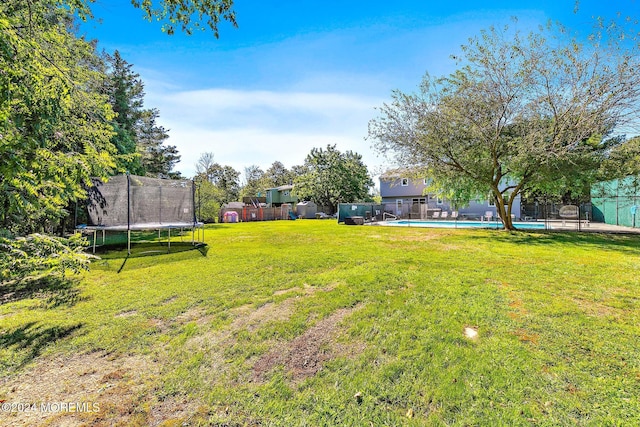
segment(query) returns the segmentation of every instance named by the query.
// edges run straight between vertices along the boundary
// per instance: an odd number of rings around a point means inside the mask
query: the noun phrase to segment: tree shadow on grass
[[[556,246],[559,247],[591,247],[595,249],[623,252],[633,255],[640,255],[640,235],[632,234],[585,233],[571,232],[545,231],[521,231],[511,232],[499,230],[494,232],[471,235],[468,236],[469,239],[480,241],[494,241],[521,245],[542,246],[547,246],[551,249]]]
[[[61,306],[67,306],[69,307],[86,298],[81,296],[78,287],[80,279],[76,277],[48,277],[36,280],[22,280],[4,284],[0,284],[0,305],[26,299],[37,299],[41,308],[55,308]]]
[[[170,248],[165,242],[132,242],[130,255],[127,251],[127,243],[105,246],[97,248],[95,254],[101,259],[113,259],[136,258],[152,256],[177,254],[187,252],[198,252],[205,257],[208,250],[208,245],[200,243],[194,244],[187,242],[171,242]]]
[[[195,244],[188,243],[172,242],[169,249],[166,244],[150,243],[146,243],[137,243],[131,246],[131,254],[128,254],[126,246],[122,247],[114,246],[103,248],[101,252],[95,251],[100,259],[92,262],[91,269],[106,271],[115,271],[119,273],[123,271],[147,267],[151,264],[166,264],[177,263],[191,259],[198,254],[198,256],[206,257],[210,247],[206,244]],[[128,262],[136,259],[142,260],[133,264]]]
[[[30,322],[6,331],[0,330],[0,348],[11,351],[14,355],[15,362],[10,364],[16,369],[19,369],[40,355],[46,347],[60,340],[69,336],[75,331],[83,327],[82,323],[66,326],[58,326],[44,327],[35,322]]]

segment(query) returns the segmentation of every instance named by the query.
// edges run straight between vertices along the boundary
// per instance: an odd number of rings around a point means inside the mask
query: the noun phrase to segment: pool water
[[[443,220],[435,221],[413,220],[400,220],[398,221],[388,221],[385,225],[394,226],[416,227],[439,228],[479,228],[500,229],[504,227],[501,222],[491,221],[451,221]],[[513,222],[514,227],[518,229],[545,229],[545,223],[531,222]]]

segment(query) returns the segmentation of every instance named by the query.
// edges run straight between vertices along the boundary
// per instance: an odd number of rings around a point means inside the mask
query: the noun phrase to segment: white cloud
[[[275,160],[283,162],[287,167],[302,163],[312,148],[335,143],[340,151],[351,150],[360,153],[372,172],[379,161],[366,140],[368,121],[376,115],[375,107],[381,105],[384,100],[370,96],[328,93],[257,91],[220,89],[212,89],[178,92],[168,91],[166,86],[147,82],[147,103],[160,110],[159,124],[169,129],[170,138],[167,144],[176,145],[182,157],[177,169],[187,176],[194,175],[195,164],[202,153],[213,152],[217,162],[231,166],[240,171],[254,163],[266,170]]]

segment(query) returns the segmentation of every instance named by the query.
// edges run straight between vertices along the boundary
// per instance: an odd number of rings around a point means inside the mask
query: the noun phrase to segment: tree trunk
[[[505,229],[511,231],[515,231],[516,229],[513,224],[511,216],[511,211],[510,206],[508,209],[504,209],[506,210],[506,214],[503,220],[504,225]]]
[[[511,218],[511,208],[512,204],[509,200],[505,202],[501,192],[496,188],[493,189],[495,200],[497,214],[501,219],[503,223],[504,229],[510,231],[515,231],[516,229],[513,225]]]

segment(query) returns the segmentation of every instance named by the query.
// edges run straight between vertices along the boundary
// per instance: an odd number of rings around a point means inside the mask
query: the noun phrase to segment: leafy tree
[[[240,192],[239,179],[240,172],[235,171],[231,166],[222,166],[215,162],[213,153],[207,152],[202,154],[196,164],[196,174],[198,215],[201,219],[208,222],[212,222],[217,218],[221,206],[226,203],[238,200]]]
[[[0,3],[0,150],[0,228],[23,234],[48,229],[51,224],[66,214],[65,208],[68,203],[84,196],[83,184],[88,183],[91,176],[105,176],[112,171],[114,148],[110,141],[112,131],[108,123],[114,115],[105,97],[97,92],[101,76],[95,69],[96,56],[92,45],[74,36],[69,30],[72,21],[68,13],[46,2],[27,2],[13,0]]]
[[[232,167],[227,165],[223,166],[215,163],[210,173],[213,178],[211,182],[219,189],[221,190],[221,194],[220,203],[222,204],[239,200],[240,188],[239,178],[241,174]]]
[[[235,12],[233,9],[233,0],[161,0],[157,1],[147,0],[130,0],[134,7],[142,9],[147,20],[157,20],[163,22],[162,30],[171,35],[175,33],[176,26],[179,26],[181,30],[188,34],[192,34],[193,30],[204,30],[208,28],[212,31],[215,37],[219,37],[218,25],[222,19],[237,27]]]
[[[241,193],[241,197],[255,197],[260,194],[264,195],[267,184],[265,177],[265,172],[261,168],[256,165],[252,165],[244,168],[244,185],[242,186]]]
[[[233,6],[233,0],[129,0],[134,7],[142,10],[145,18],[149,21],[155,20],[162,22],[162,30],[172,36],[177,28],[189,35],[195,30],[211,30],[216,38],[220,37],[218,27],[221,21],[228,21],[232,26],[237,27],[236,16]],[[93,18],[91,5],[96,0],[19,0],[26,6],[45,4],[66,9],[70,14],[74,14],[84,21]],[[8,2],[15,0],[4,0]]]
[[[205,179],[210,182],[213,182],[214,177],[213,174],[213,167],[216,163],[214,157],[214,153],[210,152],[202,153],[195,166],[196,168],[196,175],[201,177]]]
[[[598,176],[599,180],[608,180],[630,176],[636,176],[640,175],[640,137],[635,137],[628,140],[621,138],[622,142],[614,146],[606,155],[605,159],[601,165]]]
[[[215,222],[215,219],[219,217],[219,213],[221,205],[220,201],[223,197],[221,190],[209,181],[200,177],[196,177],[196,185],[197,189],[196,192],[197,214],[200,221],[208,222],[210,223]]]
[[[284,184],[283,185],[291,184],[295,181],[296,177],[298,177],[306,173],[306,167],[303,165],[293,165],[289,171],[290,175],[290,179]]]
[[[104,177],[112,171],[115,149],[110,141],[112,132],[109,122],[114,116],[105,96],[99,93],[101,78],[93,45],[75,37],[72,32],[72,17],[55,2],[8,0],[0,3],[0,282],[6,283],[43,279],[88,267],[89,257],[82,252],[85,242],[80,238],[58,239],[35,233],[48,230],[68,213],[64,208],[85,195],[83,184],[89,183],[92,176]]]
[[[399,164],[413,167],[422,175],[430,176],[436,189],[446,191],[459,200],[490,194],[494,196],[498,213],[507,229],[514,229],[510,216],[513,201],[518,194],[540,192],[547,194],[558,194],[587,184],[597,176],[595,172],[605,157],[621,141],[607,137],[637,116],[640,87],[638,44],[634,37],[624,39],[625,28],[604,24],[584,42],[569,37],[565,28],[550,26],[525,36],[516,31],[490,29],[471,39],[463,48],[462,67],[450,75],[440,78],[425,77],[418,94],[393,93],[393,103],[383,105],[380,116],[370,122],[369,135],[380,152],[393,155]]]
[[[313,148],[305,160],[304,172],[294,180],[294,193],[301,199],[312,200],[319,205],[329,208],[332,213],[336,212],[338,203],[363,201],[368,199],[369,190],[374,185],[360,154],[350,151],[343,153],[336,149],[336,145],[328,145],[326,149],[318,148]]]
[[[12,238],[0,236],[0,283],[4,285],[15,282],[39,280],[53,276],[64,278],[65,274],[70,271],[76,273],[87,269],[93,256],[84,252],[85,243],[83,238],[79,235],[74,235],[67,239],[48,236],[36,233],[25,237]]]
[[[65,206],[85,195],[83,185],[89,183],[92,176],[105,177],[113,172],[115,155],[119,152],[135,159],[130,117],[121,113],[129,122],[119,122],[116,128],[118,149],[112,144],[114,111],[100,89],[103,78],[93,45],[75,37],[73,25],[75,17],[83,20],[92,19],[90,5],[94,0],[3,0],[0,4],[0,189],[0,271],[4,282],[7,273],[28,277],[31,271],[44,271],[46,276],[56,262],[63,266],[82,265],[77,249],[83,245],[75,241],[54,241],[47,237],[34,234],[26,238],[15,237],[13,233],[26,234],[51,228],[53,223],[66,215]],[[217,38],[219,20],[226,20],[236,25],[232,0],[132,0],[133,5],[142,9],[148,18],[161,20],[167,33],[172,34],[176,25],[189,34],[195,29],[211,28]],[[175,147],[165,147],[160,151],[156,143],[151,163],[156,165],[158,157],[166,159],[162,168],[177,161]],[[153,113],[139,129],[148,137],[153,134],[163,142],[166,132],[154,124],[155,117]]]
[[[279,161],[275,161],[265,172],[265,176],[267,183],[267,188],[278,187],[284,185],[292,184],[295,175],[289,170]]]

